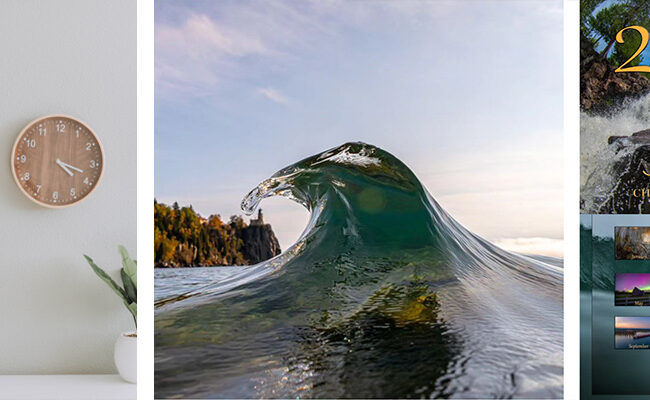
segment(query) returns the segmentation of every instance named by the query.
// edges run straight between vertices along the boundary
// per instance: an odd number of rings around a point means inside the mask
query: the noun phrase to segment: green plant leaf
[[[133,284],[137,289],[137,265],[135,261],[131,259],[127,251],[121,244],[118,248],[121,255],[122,259],[123,268],[133,283]]]
[[[124,289],[127,295],[129,303],[134,302],[132,303],[137,303],[137,289],[124,269],[121,269],[120,271]]]
[[[137,317],[137,303],[134,302],[127,305],[127,307],[131,313],[132,313],[134,317]]]
[[[97,275],[101,279],[117,294],[125,301],[127,301],[127,295],[125,291],[120,287],[117,284],[107,273],[97,266],[91,258],[86,255],[83,255],[93,270]]]
[[[124,303],[128,310],[129,310],[133,317],[136,327],[137,329],[137,303],[133,302],[134,303],[127,303],[125,300]]]

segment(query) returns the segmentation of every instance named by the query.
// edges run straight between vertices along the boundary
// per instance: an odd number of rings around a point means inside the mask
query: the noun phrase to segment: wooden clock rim
[[[18,135],[13,145],[10,158],[12,174],[15,182],[21,191],[28,199],[41,206],[53,209],[63,209],[80,203],[91,195],[99,184],[103,176],[105,160],[105,155],[103,150],[103,146],[99,138],[90,126],[78,118],[63,114],[51,114],[36,118],[27,124]],[[49,118],[65,118],[73,121],[85,127],[93,136],[98,144],[100,153],[102,156],[102,161],[100,167],[99,175],[95,183],[84,197],[68,204],[58,205],[49,204],[36,199],[22,187],[16,173],[14,159],[16,150],[21,139],[28,129],[41,120],[51,119]]]

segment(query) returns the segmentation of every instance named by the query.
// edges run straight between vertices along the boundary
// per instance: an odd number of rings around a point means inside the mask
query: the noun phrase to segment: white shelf
[[[117,375],[0,375],[0,400],[15,400],[74,400],[78,399],[93,400],[106,400],[137,399],[137,385],[125,382]]]

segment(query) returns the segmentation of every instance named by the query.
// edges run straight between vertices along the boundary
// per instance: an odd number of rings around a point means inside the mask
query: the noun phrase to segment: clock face
[[[59,208],[75,204],[89,195],[97,185],[102,175],[104,159],[101,144],[90,128],[80,121],[68,116],[56,115],[41,118],[29,124],[18,136],[12,152],[12,171],[17,184],[26,196],[43,206]]]

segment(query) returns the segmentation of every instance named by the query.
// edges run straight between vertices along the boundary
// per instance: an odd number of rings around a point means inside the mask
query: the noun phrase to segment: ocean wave
[[[309,224],[297,242],[281,255],[222,280],[157,304],[155,323],[156,397],[357,397],[462,397],[500,398],[515,397],[556,398],[562,396],[563,359],[562,267],[502,250],[465,229],[439,206],[406,164],[382,149],[363,143],[347,143],[284,168],[254,188],[242,201],[242,209],[251,214],[265,197],[282,196],[302,204],[311,214]]]

